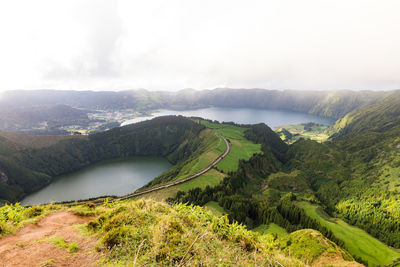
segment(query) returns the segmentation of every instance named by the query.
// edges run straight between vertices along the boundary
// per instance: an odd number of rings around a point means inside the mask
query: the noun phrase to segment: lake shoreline
[[[106,195],[122,195],[133,192],[143,186],[156,177],[173,166],[165,157],[139,156],[136,157],[118,158],[102,161],[88,165],[77,171],[55,177],[50,183],[40,189],[25,196],[21,201],[21,205],[30,205],[47,203],[52,201],[57,202],[69,201],[79,199],[93,198]]]

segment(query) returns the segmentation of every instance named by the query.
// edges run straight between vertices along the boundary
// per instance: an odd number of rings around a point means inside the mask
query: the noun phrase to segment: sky
[[[210,89],[218,87],[245,88],[330,90],[334,89],[373,90],[400,89],[400,0],[336,0],[332,1],[324,0],[200,0],[150,0],[142,1],[122,0],[118,1],[102,0],[14,0],[0,2],[0,91],[19,89],[125,90],[142,88],[150,90]]]

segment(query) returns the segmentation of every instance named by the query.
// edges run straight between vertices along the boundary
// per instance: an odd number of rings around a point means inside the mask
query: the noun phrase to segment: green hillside
[[[336,237],[343,241],[347,251],[354,255],[357,255],[364,260],[371,266],[378,266],[384,264],[388,264],[400,258],[400,250],[393,249],[378,240],[374,238],[364,231],[356,227],[352,226],[341,220],[330,217],[317,205],[313,205],[307,202],[301,202],[297,204],[303,208],[310,217],[319,221],[323,225],[332,231]]]
[[[216,217],[201,207],[191,206],[180,204],[170,206],[164,203],[145,200],[137,200],[106,204],[96,207],[92,205],[77,206],[69,209],[79,216],[92,216],[88,223],[74,226],[83,236],[97,239],[97,244],[93,253],[99,253],[99,264],[107,266],[253,266],[318,266],[322,263],[332,266],[359,266],[346,252],[314,230],[301,230],[282,237],[277,237],[270,233],[261,234],[247,230],[245,226],[234,223],[230,223],[226,217]],[[0,208],[0,236],[17,233],[19,228],[38,221],[49,214],[60,210],[61,206],[50,205],[29,207],[31,208],[9,205]],[[44,238],[37,233],[37,240],[24,244],[16,244],[24,248],[32,246],[39,242],[50,242],[62,248],[68,247],[70,253],[80,252],[81,248],[60,237]]]
[[[341,137],[355,135],[369,131],[378,132],[384,132],[400,124],[400,91],[394,91],[385,94],[385,97],[381,100],[372,105],[363,106],[351,112],[339,120],[331,127],[330,131],[332,135],[331,138],[339,138]]]
[[[108,131],[90,135],[86,137],[35,137],[31,136],[5,133],[0,136],[0,200],[16,201],[21,199],[26,194],[36,190],[51,182],[54,177],[78,170],[90,164],[109,159],[134,156],[160,156],[167,157],[169,161],[175,164],[173,168],[154,180],[149,186],[164,183],[188,174],[194,173],[208,165],[219,155],[222,148],[214,147],[222,140],[210,130],[206,130],[204,126],[184,117],[166,116],[132,125],[113,129]],[[33,146],[30,141],[35,141]]]
[[[289,232],[307,228],[317,229],[334,242],[346,249],[361,262],[376,265],[387,264],[400,257],[399,253],[390,247],[400,248],[399,197],[400,183],[398,179],[400,154],[400,128],[395,127],[388,131],[364,134],[323,143],[301,139],[289,146],[280,143],[272,136],[265,135],[266,131],[258,131],[253,126],[247,135],[262,145],[263,155],[255,155],[246,162],[241,162],[237,171],[224,178],[219,185],[211,188],[195,189],[180,193],[173,201],[180,202],[187,202],[199,205],[205,205],[211,201],[216,203],[228,213],[230,219],[238,221],[258,230],[264,225],[277,225]],[[308,201],[322,206],[329,215],[342,218],[342,228],[332,227],[309,212],[311,207],[299,208],[294,203],[299,200]],[[353,229],[357,233],[364,233],[368,242],[360,242],[354,245],[352,235],[343,234],[344,229]],[[378,249],[381,253],[374,253],[374,249]],[[275,234],[281,233],[278,227]]]
[[[246,264],[255,264],[253,256],[250,260],[248,252],[254,253],[259,265],[266,264],[258,253],[269,255],[280,262],[286,260],[288,265],[313,264],[317,266],[328,265],[336,261],[326,262],[328,258],[341,262],[354,259],[369,266],[394,266],[400,259],[400,136],[398,92],[380,94],[386,97],[352,111],[329,130],[336,132],[329,141],[319,142],[298,137],[289,146],[265,124],[239,125],[175,117],[165,117],[92,135],[88,137],[41,139],[33,146],[28,144],[34,137],[11,135],[5,132],[0,139],[0,195],[2,199],[16,200],[31,190],[52,181],[52,177],[104,159],[137,155],[155,155],[167,157],[175,166],[150,182],[147,187],[163,184],[196,172],[207,166],[223,152],[225,147],[221,134],[230,142],[231,152],[211,170],[191,181],[148,194],[141,197],[165,200],[173,206],[145,200],[141,200],[105,205],[94,210],[78,208],[97,217],[88,231],[102,241],[98,248],[105,252],[107,264],[128,264],[134,260],[148,265],[152,259],[161,264],[179,264],[181,260],[196,264],[199,259],[213,266],[222,254],[208,250],[198,236],[204,233],[218,243],[214,249],[225,246],[224,253],[230,256],[221,260],[223,265],[230,265],[231,256],[236,255]],[[235,236],[238,228],[245,235],[245,239],[230,239],[228,234],[222,237],[206,225],[216,225],[211,213],[219,216],[226,213],[227,217],[218,223],[232,230],[223,230]],[[143,255],[131,254],[123,247],[148,246],[142,251]],[[210,214],[199,208],[180,204],[187,203],[206,207]],[[235,223],[243,224],[261,234],[249,232]],[[193,254],[187,259],[184,248],[191,247]],[[259,245],[256,250],[247,250],[248,237],[252,246]],[[160,247],[161,241],[170,242],[170,246]],[[229,242],[245,244],[241,249]],[[341,101],[339,96],[337,106],[349,104]],[[147,246],[139,236],[146,236]],[[182,214],[194,216],[186,220]],[[158,233],[165,226],[166,232]],[[209,253],[210,259],[203,258]]]
[[[236,171],[240,160],[246,160],[250,159],[252,155],[257,153],[261,153],[261,144],[256,144],[245,138],[245,131],[248,129],[244,127],[239,127],[234,125],[224,124],[219,124],[213,123],[206,121],[202,121],[203,125],[220,133],[226,138],[228,139],[231,145],[230,151],[228,155],[216,165],[217,169],[226,173]]]

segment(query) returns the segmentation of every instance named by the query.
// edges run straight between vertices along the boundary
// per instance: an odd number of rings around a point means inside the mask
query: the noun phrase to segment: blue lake
[[[213,107],[209,108],[177,111],[175,110],[161,110],[154,112],[151,116],[139,117],[124,122],[121,126],[150,119],[158,116],[171,115],[194,116],[201,117],[206,119],[217,120],[221,122],[226,121],[232,121],[241,124],[249,124],[264,123],[273,128],[284,125],[291,124],[298,124],[308,122],[313,122],[325,125],[329,125],[334,123],[335,119],[305,113],[282,110],[268,110],[262,109],[240,108],[222,108]]]

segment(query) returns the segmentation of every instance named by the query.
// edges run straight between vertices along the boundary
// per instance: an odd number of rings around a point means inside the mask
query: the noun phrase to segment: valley
[[[178,112],[174,115],[166,115],[88,135],[62,136],[30,135],[0,132],[0,197],[3,203],[18,202],[24,197],[23,203],[33,207],[4,206],[1,228],[4,234],[15,231],[24,224],[10,215],[10,209],[18,214],[37,209],[43,210],[69,208],[78,214],[111,219],[106,225],[94,218],[92,231],[105,245],[106,261],[123,260],[106,246],[121,244],[129,246],[135,243],[122,231],[136,231],[136,225],[121,229],[119,225],[129,219],[124,217],[138,207],[155,207],[168,210],[163,218],[170,224],[175,220],[168,214],[201,206],[205,209],[191,210],[191,214],[208,214],[207,221],[222,220],[230,233],[239,223],[252,231],[239,230],[258,245],[255,254],[265,249],[272,260],[298,265],[313,263],[316,267],[321,262],[333,264],[340,262],[345,266],[358,266],[356,262],[369,266],[396,266],[400,263],[399,186],[399,128],[396,116],[381,115],[385,120],[375,120],[374,112],[397,113],[392,101],[385,99],[372,105],[364,119],[370,121],[365,127],[359,121],[360,112],[356,109],[334,124],[318,121],[301,121],[311,117],[301,115],[297,125],[285,120],[291,113],[275,119],[281,123],[274,126],[275,131],[261,121],[268,121],[267,116],[275,113],[239,108],[209,108]],[[51,193],[60,197],[69,190],[65,182],[74,182],[73,176],[96,167],[100,167],[85,187],[79,177],[71,188],[77,194],[64,198],[54,198],[55,202],[66,200],[66,204],[34,205],[51,201]],[[138,173],[137,169],[128,169],[125,174],[118,174],[122,167],[116,165],[114,170],[101,169],[103,163],[132,159],[127,167],[141,157],[144,161],[137,163],[144,171],[143,180],[133,182],[131,173]],[[234,122],[219,122],[214,118],[200,118],[199,110],[209,114],[227,113],[227,109]],[[92,185],[104,179],[111,181],[126,191],[112,191],[105,181],[99,184],[107,190],[102,192]],[[150,166],[146,158],[161,157],[166,167]],[[45,200],[29,200],[46,191]],[[167,202],[171,208],[163,208],[155,201]],[[191,226],[179,223],[187,235]],[[142,252],[143,262],[148,262],[149,252]],[[236,111],[244,117],[232,117]],[[149,245],[148,251],[153,251],[155,244]],[[189,117],[178,116],[186,113],[195,116]],[[160,262],[171,262],[160,256]],[[192,240],[196,243],[199,237],[193,236]],[[73,187],[82,188],[82,194]],[[51,189],[60,183],[59,189]],[[196,206],[180,206],[186,203]],[[121,215],[117,218],[112,218],[116,213]],[[153,216],[150,208],[148,216]],[[149,240],[158,237],[148,236]],[[200,255],[203,248],[198,247]],[[176,261],[186,257],[182,255]]]
[[[312,267],[400,267],[400,0],[343,1],[297,0],[270,1],[195,1],[20,0],[0,2],[0,267]]]

